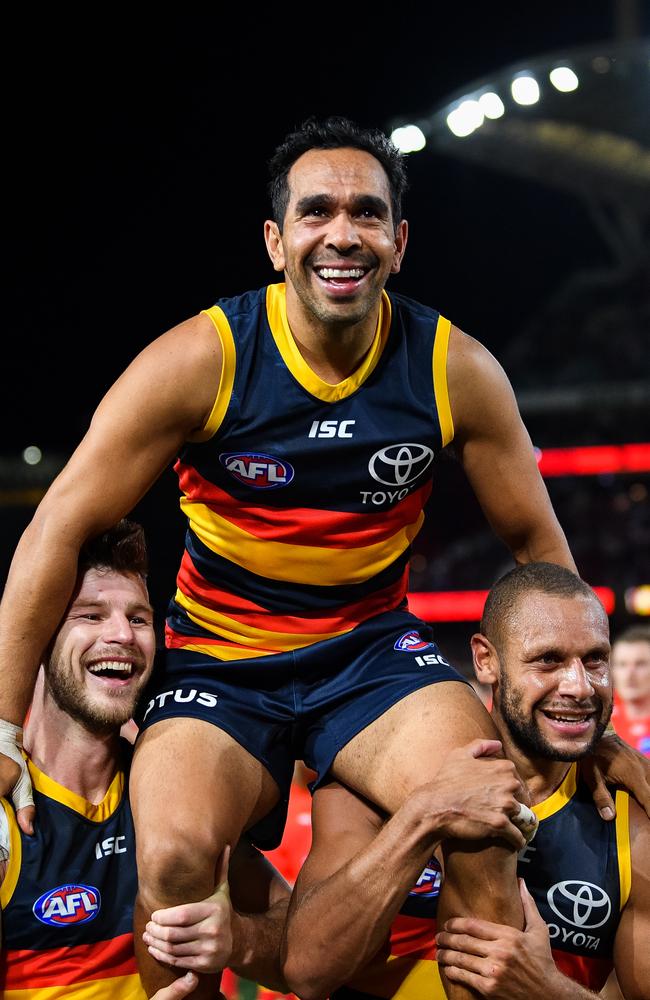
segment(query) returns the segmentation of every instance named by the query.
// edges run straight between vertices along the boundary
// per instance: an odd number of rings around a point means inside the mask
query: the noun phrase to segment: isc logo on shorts
[[[418,631],[408,631],[398,638],[394,645],[394,649],[398,651],[411,652],[418,652],[433,647],[434,643],[423,640]]]
[[[101,902],[99,891],[94,887],[81,884],[61,885],[45,893],[33,904],[33,912],[39,921],[50,926],[65,926],[86,923],[94,919],[99,913]]]
[[[269,455],[261,453],[222,453],[219,457],[219,461],[233,477],[242,483],[257,489],[272,489],[288,485],[294,479],[294,469],[289,463]]]

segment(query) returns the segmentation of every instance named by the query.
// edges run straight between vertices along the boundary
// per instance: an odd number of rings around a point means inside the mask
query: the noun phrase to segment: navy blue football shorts
[[[452,680],[469,683],[446,661],[433,641],[431,627],[406,611],[397,610],[373,617],[348,633],[294,651],[226,662],[192,650],[166,649],[140,704],[138,722],[143,730],[161,720],[177,717],[192,717],[205,720],[225,731],[265,766],[279,786],[281,799],[276,809],[250,832],[255,844],[267,851],[278,845],[281,840],[295,759],[303,760],[318,776],[310,788],[313,792],[325,778],[338,752],[356,735],[411,692],[435,683]]]

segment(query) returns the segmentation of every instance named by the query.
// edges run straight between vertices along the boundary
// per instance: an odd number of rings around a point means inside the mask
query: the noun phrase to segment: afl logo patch
[[[394,649],[398,651],[411,652],[418,652],[433,647],[434,643],[423,640],[418,631],[409,631],[400,636],[394,645]]]
[[[98,915],[101,905],[100,891],[91,886],[80,884],[71,884],[57,887],[44,893],[33,905],[33,912],[39,921],[50,926],[67,926],[73,924],[83,924],[92,920]]]
[[[441,868],[436,859],[432,858],[421,874],[412,890],[409,892],[409,896],[413,896],[429,898],[438,896],[440,892],[442,880]]]
[[[404,486],[414,481],[428,469],[434,459],[434,452],[428,447],[418,443],[405,443],[388,446],[378,451],[371,457],[368,467],[370,474],[376,481],[389,486]]]
[[[294,479],[294,469],[289,463],[269,455],[261,453],[222,453],[219,457],[219,461],[233,477],[242,483],[257,489],[270,489],[282,487],[287,485]]]

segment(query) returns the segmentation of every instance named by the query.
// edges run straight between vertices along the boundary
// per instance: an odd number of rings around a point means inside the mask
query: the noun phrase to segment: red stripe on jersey
[[[601,990],[613,968],[613,959],[594,956],[576,955],[557,949],[552,949],[552,954],[556,965],[560,971],[570,978],[584,986],[596,992]]]
[[[415,917],[398,914],[391,925],[390,934],[390,945],[391,955],[399,956],[412,955],[421,959],[436,960],[436,946],[435,937],[437,926],[436,918]]]
[[[110,940],[91,944],[40,950],[8,950],[3,952],[0,962],[0,978],[5,989],[35,989],[56,986],[69,986],[83,982],[136,974],[137,968],[133,948],[133,936],[130,932]]]
[[[243,644],[236,643],[224,637],[217,636],[211,637],[201,635],[197,636],[189,635],[177,632],[166,623],[165,630],[165,645],[167,649],[183,648],[189,645],[193,645],[210,646],[208,645],[222,646],[226,645],[235,649],[241,649],[250,653],[251,647]],[[264,650],[260,650],[260,655],[264,654]],[[277,652],[274,650],[269,650],[269,652]]]
[[[317,612],[309,611],[299,616],[283,615],[267,610],[241,597],[216,588],[205,580],[194,567],[189,554],[185,552],[177,578],[178,588],[204,607],[214,610],[244,624],[266,631],[287,634],[308,635],[313,633],[336,632],[351,628],[378,613],[394,609],[405,596],[408,578],[408,565],[397,580],[389,586],[374,592],[361,600],[338,609],[327,609]]]
[[[356,513],[304,508],[277,509],[270,507],[253,507],[243,503],[207,481],[193,468],[177,462],[175,467],[178,474],[181,489],[190,500],[204,504],[216,513],[255,537],[280,542],[325,548],[346,548],[367,546],[387,539],[406,526],[416,521],[430,494],[433,485],[429,482],[400,501],[392,509],[378,513]]]

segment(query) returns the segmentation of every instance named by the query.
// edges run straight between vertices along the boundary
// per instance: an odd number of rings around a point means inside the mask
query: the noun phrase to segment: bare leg
[[[350,741],[336,756],[332,770],[337,778],[391,814],[395,812],[414,788],[433,779],[440,763],[451,749],[465,745],[477,737],[498,739],[498,734],[486,709],[469,687],[457,682],[443,682],[419,690],[406,697]],[[523,927],[523,915],[516,878],[516,853],[512,848],[492,840],[488,842],[454,842],[445,846],[445,878],[439,904],[438,926],[453,915],[474,916],[509,924],[519,928]],[[454,1000],[465,1000],[476,995],[463,986],[446,982],[443,974],[443,981],[448,996]]]
[[[144,927],[154,909],[203,899],[213,891],[217,867],[225,845],[235,846],[242,831],[264,816],[278,800],[278,788],[264,766],[220,729],[200,719],[175,718],[159,722],[143,733],[136,747],[130,778],[130,795],[135,825],[139,889],[135,908],[134,937],[139,970],[147,996],[176,979],[179,972],[169,970],[151,957],[142,941]],[[191,996],[197,1000],[215,1000],[220,976],[200,976],[200,982]]]

